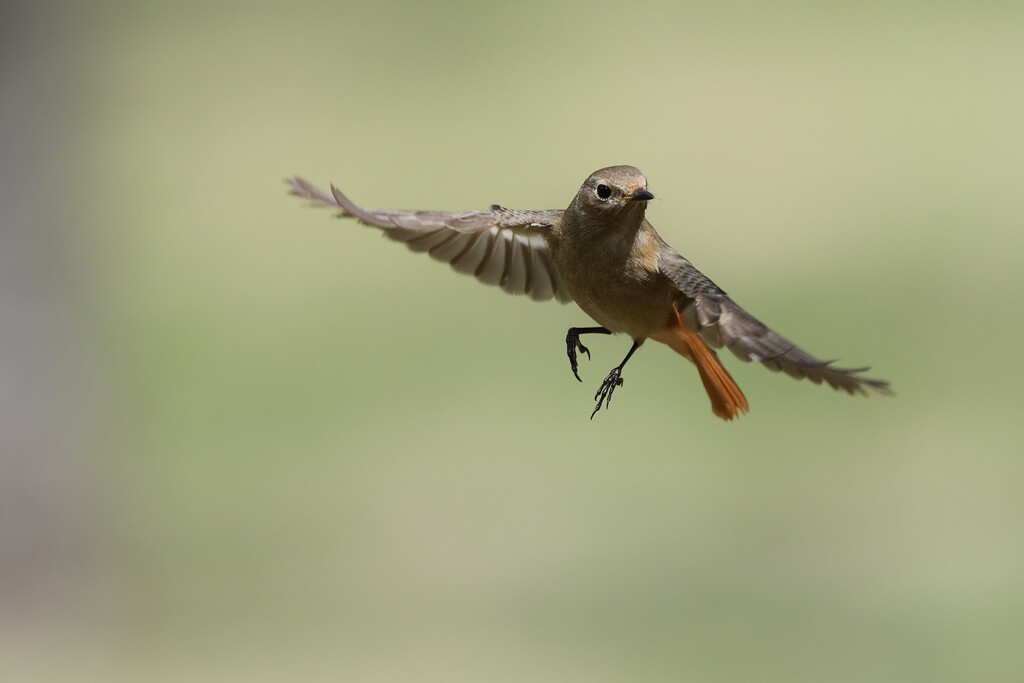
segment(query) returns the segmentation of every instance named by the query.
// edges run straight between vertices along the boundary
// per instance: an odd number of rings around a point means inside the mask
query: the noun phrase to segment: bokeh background
[[[1024,8],[1013,2],[712,3],[220,2],[52,2],[3,4],[0,34],[0,651],[5,680],[688,681],[1007,681],[1024,679],[1024,468],[1020,406],[1024,224]],[[629,347],[625,338],[594,339],[577,384],[564,357],[565,328],[589,322],[577,308],[510,297],[285,194],[284,176],[336,183],[361,204],[397,208],[563,208],[591,170],[622,162],[642,167],[657,198],[647,213],[664,237],[757,315],[816,354],[868,365],[893,383],[897,398],[854,399],[725,358],[753,407],[737,424],[714,419],[694,369],[666,348],[648,344],[632,361],[612,409],[589,422],[593,390]]]

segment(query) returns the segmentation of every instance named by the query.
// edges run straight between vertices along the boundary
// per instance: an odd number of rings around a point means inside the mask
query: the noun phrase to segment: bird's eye
[[[603,200],[608,199],[612,193],[610,188],[607,185],[601,184],[597,186],[596,192],[598,197]]]

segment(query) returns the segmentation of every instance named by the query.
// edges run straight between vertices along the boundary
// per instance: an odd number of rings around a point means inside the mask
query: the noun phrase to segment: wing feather
[[[487,230],[487,241],[484,253],[474,273],[476,277],[486,284],[498,284],[500,281],[500,271],[493,265],[497,262],[495,256],[502,244],[498,234],[500,229],[496,227],[492,227]]]
[[[863,377],[860,373],[867,371],[868,367],[850,368],[834,367],[831,361],[823,361],[806,352],[768,327],[737,304],[713,282],[699,271],[686,259],[662,242],[658,262],[659,271],[679,288],[681,295],[677,302],[686,323],[695,325],[705,342],[716,348],[727,348],[743,361],[758,361],[771,371],[782,372],[797,379],[807,379],[816,384],[826,383],[835,389],[853,393],[866,394],[868,388],[883,393],[890,393],[888,381]]]
[[[454,212],[432,211],[404,211],[359,207],[332,184],[330,194],[296,176],[286,181],[292,194],[338,209],[342,215],[354,218],[363,224],[382,229],[388,238],[405,243],[412,251],[428,253],[432,258],[449,263],[456,272],[473,275],[479,280],[513,294],[525,294],[537,302],[554,298],[565,304],[572,300],[553,263],[543,235],[559,222],[563,212],[559,210],[537,211],[517,211],[495,205],[488,211]]]
[[[521,261],[524,273],[524,282],[523,289],[524,293],[532,296],[533,292],[533,251],[529,240],[526,236],[516,235],[516,240],[523,254]]]

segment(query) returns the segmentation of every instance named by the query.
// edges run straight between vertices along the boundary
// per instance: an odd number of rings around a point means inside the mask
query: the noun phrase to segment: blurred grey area
[[[56,122],[54,103],[55,63],[46,57],[36,8],[28,3],[5,3],[0,10],[0,610],[16,614],[47,599],[73,561],[73,536],[78,527],[73,511],[81,495],[81,481],[75,481],[76,464],[71,451],[76,418],[68,352],[71,343],[65,296],[69,285],[54,196],[45,194],[44,169],[49,131]]]
[[[1011,3],[652,2],[636,8],[605,0],[582,3],[344,2],[54,2],[0,6],[0,677],[5,680],[310,681],[1008,681],[1024,679],[1024,467],[1019,397],[1024,193],[1023,6]],[[575,381],[565,359],[565,329],[591,324],[575,305],[537,304],[480,285],[363,227],[287,195],[282,179],[296,173],[367,206],[405,209],[562,208],[593,169],[624,162],[642,168],[656,197],[647,214],[662,236],[759,318],[820,357],[838,357],[893,382],[896,398],[855,399],[722,357],[752,405],[750,414],[728,425],[713,417],[693,366],[654,342],[636,352],[610,410],[588,420],[597,383],[629,348],[624,338],[595,339]]]

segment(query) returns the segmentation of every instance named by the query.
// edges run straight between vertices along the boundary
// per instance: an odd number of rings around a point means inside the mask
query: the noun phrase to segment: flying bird
[[[596,404],[590,418],[609,406],[615,389],[622,386],[623,367],[647,338],[666,344],[695,365],[716,415],[726,421],[749,411],[748,401],[713,349],[726,347],[743,361],[756,361],[773,370],[852,394],[891,393],[887,381],[862,376],[869,368],[842,368],[812,356],[753,317],[660,237],[645,216],[648,201],[654,198],[643,173],[633,166],[611,166],[590,174],[566,210],[513,210],[494,204],[489,211],[413,211],[361,208],[332,185],[329,194],[296,176],[286,181],[294,195],[340,210],[340,215],[383,230],[387,237],[404,243],[413,251],[424,252],[487,284],[540,301],[555,299],[563,303],[575,301],[598,325],[569,328],[565,346],[573,375],[579,380],[578,353],[591,354],[580,338],[588,334],[627,334],[633,343],[622,362],[606,376],[594,397]]]

